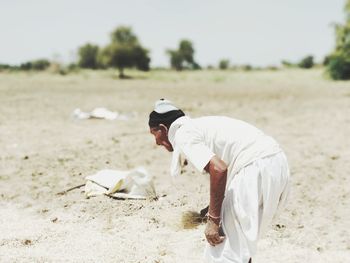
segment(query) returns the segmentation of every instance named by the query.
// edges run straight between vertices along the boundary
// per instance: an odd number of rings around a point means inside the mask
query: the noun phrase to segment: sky
[[[17,64],[34,59],[45,58],[66,63],[76,60],[78,47],[88,42],[104,47],[110,40],[110,33],[119,25],[131,26],[143,46],[150,50],[151,66],[167,66],[170,62],[164,50],[177,48],[180,39],[188,39],[193,42],[195,49],[195,59],[201,66],[216,65],[220,59],[229,59],[232,64],[248,64],[259,66],[278,65],[282,59],[296,62],[307,55],[314,55],[317,61],[322,61],[324,56],[330,52],[334,46],[334,29],[331,23],[344,21],[343,7],[346,0],[123,0],[0,0],[0,63]]]

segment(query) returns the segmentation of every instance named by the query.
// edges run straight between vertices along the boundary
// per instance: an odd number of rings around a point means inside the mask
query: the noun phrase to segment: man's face
[[[170,152],[174,151],[173,150],[173,148],[168,138],[168,134],[167,136],[168,130],[166,126],[161,124],[161,125],[155,128],[150,128],[150,133],[154,135],[155,139],[157,145],[163,146]]]

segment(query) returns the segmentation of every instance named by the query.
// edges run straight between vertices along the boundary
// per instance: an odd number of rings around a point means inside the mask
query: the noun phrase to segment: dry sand
[[[259,127],[279,141],[289,158],[293,180],[292,194],[287,208],[273,223],[265,238],[261,240],[255,262],[346,262],[350,257],[350,209],[349,205],[350,145],[350,82],[330,82],[324,78],[321,70],[290,71],[230,72],[205,71],[201,72],[181,73],[155,71],[148,74],[140,74],[138,79],[120,81],[114,78],[112,72],[85,72],[64,76],[48,74],[0,73],[0,262],[201,262],[204,245],[203,226],[190,230],[181,229],[181,212],[188,210],[199,210],[208,203],[208,178],[190,168],[175,182],[168,173],[171,155],[155,144],[147,129],[147,116],[155,100],[164,97],[171,99],[193,117],[204,115],[226,115],[245,120]],[[85,198],[81,188],[59,197],[55,193],[84,182],[84,177],[105,168],[126,170],[143,165],[153,176],[159,200],[114,200],[107,197]],[[115,111],[126,112],[137,111],[137,117],[128,121],[85,120],[77,121],[71,118],[72,111],[78,107],[86,111],[101,105]]]

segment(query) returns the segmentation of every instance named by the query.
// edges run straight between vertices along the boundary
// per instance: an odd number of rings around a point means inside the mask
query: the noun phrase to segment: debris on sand
[[[85,187],[85,193],[87,197],[90,197],[100,195],[106,195],[113,198],[132,199],[148,199],[146,198],[154,199],[156,196],[155,187],[154,189],[153,179],[144,168],[140,167],[135,169],[127,171],[112,170],[106,169],[107,170],[102,170],[93,175],[86,177],[87,181]]]
[[[117,112],[111,111],[106,108],[102,107],[97,107],[99,108],[95,108],[90,112],[83,112],[80,108],[76,108],[73,112],[73,118],[81,120],[88,119],[96,119],[117,120],[121,120],[123,121],[131,119],[135,117],[137,113],[133,112],[128,113],[124,114],[121,114]]]

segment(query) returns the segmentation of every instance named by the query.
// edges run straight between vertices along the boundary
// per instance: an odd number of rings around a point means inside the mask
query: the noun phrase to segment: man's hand
[[[224,236],[220,236],[219,231],[220,228],[218,224],[214,223],[213,221],[209,219],[207,222],[205,231],[205,235],[207,240],[210,245],[214,246],[218,244],[222,243],[225,238]]]

